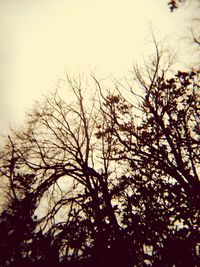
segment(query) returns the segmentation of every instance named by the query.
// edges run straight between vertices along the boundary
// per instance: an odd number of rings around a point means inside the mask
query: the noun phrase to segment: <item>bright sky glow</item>
[[[1,26],[0,39],[0,70],[1,74],[0,87],[1,108],[0,108],[2,124],[0,130],[8,122],[19,121],[26,109],[31,107],[34,99],[40,98],[42,94],[46,93],[54,87],[60,77],[67,71],[77,73],[86,70],[96,70],[105,75],[123,76],[130,70],[134,62],[140,60],[149,53],[148,44],[150,40],[149,29],[151,23],[159,39],[170,35],[169,41],[179,35],[176,34],[184,31],[186,17],[182,14],[184,10],[172,15],[168,9],[165,0],[42,0],[0,0],[0,22]]]

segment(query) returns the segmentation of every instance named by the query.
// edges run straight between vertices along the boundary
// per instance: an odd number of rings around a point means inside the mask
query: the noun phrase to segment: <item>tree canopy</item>
[[[135,70],[136,87],[128,86],[125,90],[117,83],[107,91],[99,81],[94,77],[89,101],[80,80],[67,77],[67,86],[74,96],[75,101],[71,103],[61,97],[58,91],[37,104],[27,120],[27,126],[22,130],[13,132],[1,155],[1,172],[9,199],[7,206],[1,214],[1,250],[5,252],[1,256],[1,263],[10,266],[34,266],[55,264],[53,266],[104,266],[110,264],[129,266],[183,266],[187,261],[187,266],[196,266],[199,261],[199,207],[200,191],[199,172],[200,162],[199,147],[200,143],[199,134],[200,103],[199,72],[194,70],[187,72],[181,71],[170,77],[160,64],[160,54],[158,53],[152,68],[148,68],[146,74],[137,68]],[[128,97],[123,96],[127,93]]]
[[[92,74],[88,83],[80,78],[67,76],[61,87],[66,88],[64,93],[59,89],[36,104],[27,117],[27,122],[23,129],[12,131],[0,156],[0,166],[1,180],[6,196],[0,217],[0,266],[22,266],[26,267],[49,266],[67,267],[106,266],[161,266],[165,267],[178,266],[200,266],[199,206],[200,202],[200,180],[199,176],[200,164],[200,73],[198,69],[180,70],[175,73],[170,72],[170,65],[155,41],[156,55],[143,69],[136,66],[133,72],[132,81],[104,83]]]

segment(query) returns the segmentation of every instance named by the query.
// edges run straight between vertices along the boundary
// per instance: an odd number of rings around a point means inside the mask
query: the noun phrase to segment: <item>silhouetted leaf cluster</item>
[[[168,6],[169,6],[171,12],[172,12],[176,9],[178,8],[179,4],[183,3],[186,1],[184,0],[172,0],[168,2]]]

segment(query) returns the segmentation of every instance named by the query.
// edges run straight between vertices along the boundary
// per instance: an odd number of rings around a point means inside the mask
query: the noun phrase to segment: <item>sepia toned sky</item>
[[[96,70],[104,75],[122,76],[128,72],[135,61],[140,62],[148,54],[153,52],[149,50],[150,36],[149,32],[150,26],[155,30],[156,37],[160,39],[164,38],[170,43],[176,43],[176,49],[180,49],[178,40],[186,27],[188,13],[183,9],[173,14],[169,12],[166,0],[0,0],[0,102],[0,110],[1,132],[10,123],[21,123],[24,111],[30,108],[34,99],[40,98],[44,94],[53,89],[59,78],[66,72],[83,72],[87,70]]]

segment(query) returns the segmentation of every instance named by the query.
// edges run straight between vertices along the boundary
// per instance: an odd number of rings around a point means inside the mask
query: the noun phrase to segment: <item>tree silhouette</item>
[[[0,171],[8,198],[0,217],[0,241],[1,253],[0,262],[1,266],[112,266],[198,266],[200,261],[199,248],[199,218],[200,184],[199,178],[200,156],[199,124],[200,104],[199,72],[194,70],[190,71],[179,71],[173,75],[169,74],[165,56],[162,66],[162,53],[155,42],[156,54],[144,72],[136,66],[134,73],[135,85],[115,83],[106,90],[98,79],[92,75],[92,84],[84,91],[86,85],[78,78],[67,77],[64,83],[67,96],[74,95],[71,102],[58,90],[37,104],[27,118],[26,127],[18,131],[14,129],[0,156]]]
[[[126,226],[130,225],[137,255],[134,261],[137,266],[143,266],[145,257],[147,262],[153,266],[194,266],[199,262],[197,249],[199,240],[198,228],[199,224],[200,186],[199,173],[199,141],[200,109],[199,72],[192,71],[186,72],[180,71],[172,77],[168,77],[166,69],[162,69],[160,53],[157,53],[151,64],[151,68],[146,67],[146,73],[142,73],[136,66],[135,71],[135,78],[139,84],[143,93],[139,95],[130,87],[132,99],[138,99],[138,104],[132,101],[130,95],[127,100],[120,92],[105,98],[105,107],[104,112],[108,125],[106,130],[99,129],[98,137],[105,136],[108,132],[112,132],[117,144],[113,149],[115,153],[114,159],[123,162],[127,160],[131,166],[132,175],[126,176],[126,185],[130,184],[133,190],[128,190],[125,203],[129,203],[125,209],[124,218],[126,218]],[[144,246],[149,247],[151,255],[145,253]],[[134,235],[136,230],[136,238]]]

